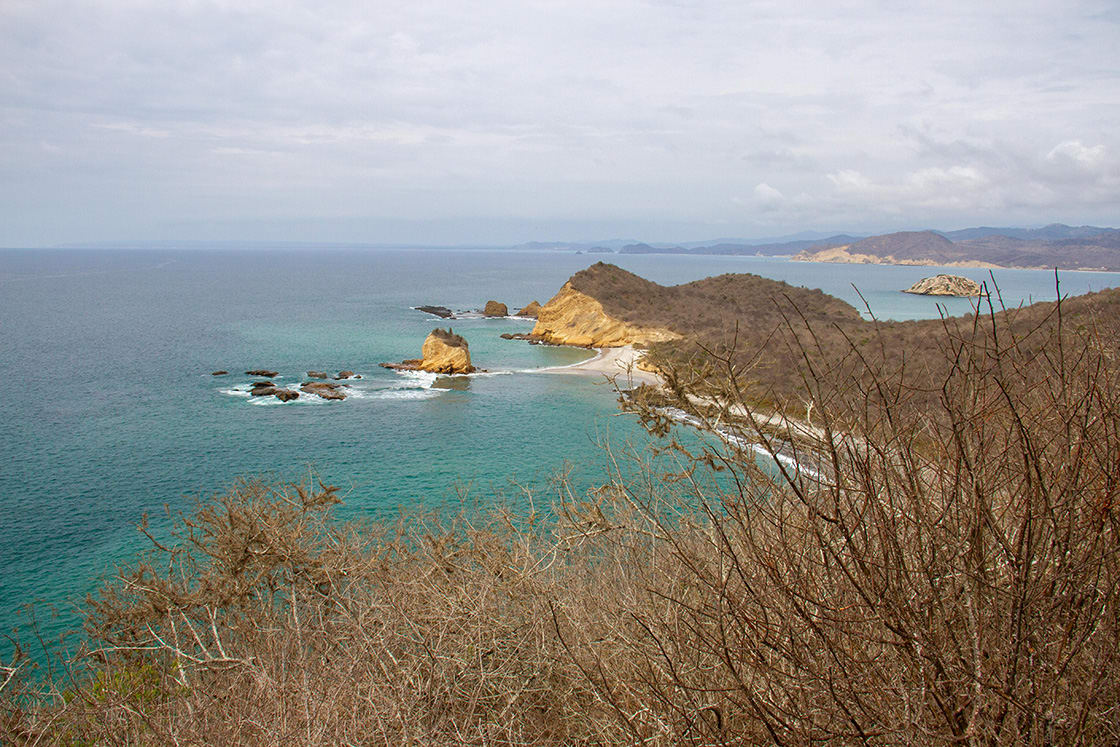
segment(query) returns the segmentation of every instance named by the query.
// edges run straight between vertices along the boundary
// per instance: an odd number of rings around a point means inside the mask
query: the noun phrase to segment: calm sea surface
[[[402,508],[455,506],[463,493],[483,503],[498,495],[517,504],[528,487],[545,506],[558,473],[569,468],[577,486],[602,480],[606,459],[599,441],[642,443],[643,434],[630,417],[618,415],[614,392],[585,378],[527,374],[530,369],[574,363],[588,353],[501,340],[500,333],[529,331],[527,321],[466,319],[449,322],[468,339],[475,365],[490,370],[459,390],[431,389],[432,376],[394,374],[376,364],[417,356],[424,336],[442,321],[409,308],[424,303],[474,310],[493,298],[517,308],[531,300],[547,301],[570,275],[601,257],[566,253],[477,251],[187,251],[1,250],[0,266],[0,457],[0,633],[21,621],[20,605],[33,601],[63,607],[93,589],[100,573],[143,547],[134,526],[146,512],[161,522],[165,503],[175,512],[247,475],[299,480],[313,474],[346,490],[342,516],[394,515]],[[827,291],[863,308],[856,286],[878,318],[909,319],[938,316],[938,303],[953,315],[970,311],[968,299],[935,300],[897,292],[938,269],[794,263],[781,258],[612,255],[604,258],[661,284],[679,283],[725,272],[749,272]],[[279,384],[300,381],[307,370],[354,370],[363,376],[343,403],[304,397],[289,404],[249,399],[247,369],[264,367],[280,372]],[[1052,272],[1000,270],[994,276],[1008,305],[1056,298]],[[1119,285],[1120,274],[1067,272],[1060,278],[1063,296]],[[48,635],[75,624],[72,614],[43,622]],[[988,281],[987,270],[953,270],[957,274]],[[0,658],[10,655],[10,643],[0,640]]]

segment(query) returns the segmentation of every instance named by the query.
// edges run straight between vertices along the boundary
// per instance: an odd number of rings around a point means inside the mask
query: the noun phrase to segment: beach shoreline
[[[645,384],[659,388],[663,383],[661,377],[654,373],[639,369],[637,363],[645,353],[636,349],[631,345],[617,347],[594,348],[596,355],[584,361],[570,365],[536,369],[532,373],[538,373],[602,377],[620,384],[624,383],[634,386]]]

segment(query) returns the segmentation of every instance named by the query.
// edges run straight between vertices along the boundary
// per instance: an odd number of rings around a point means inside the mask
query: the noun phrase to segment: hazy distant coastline
[[[633,239],[617,239],[566,241],[534,241],[509,245],[470,243],[447,245],[388,243],[269,241],[199,241],[187,240],[86,242],[57,245],[57,249],[278,250],[476,250],[543,251],[591,254],[658,254],[704,256],[788,256],[798,261],[843,263],[1036,269],[1055,268],[1065,270],[1120,271],[1120,229],[1096,226],[1071,226],[1056,223],[1038,228],[1010,227],[976,227],[950,231],[930,230],[904,231],[874,235],[858,235],[809,231],[782,236],[755,239],[725,238],[679,243],[649,243]]]

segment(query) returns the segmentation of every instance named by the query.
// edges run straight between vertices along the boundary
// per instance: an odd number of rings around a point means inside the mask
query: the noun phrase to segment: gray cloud
[[[1120,171],[1120,72],[1113,63],[1120,24],[1111,2],[893,2],[745,3],[559,0],[436,3],[208,1],[90,0],[9,0],[0,6],[0,246],[120,238],[270,238],[270,231],[308,240],[477,242],[624,234],[656,239],[769,234],[806,228],[849,230],[1049,221],[1115,223]]]

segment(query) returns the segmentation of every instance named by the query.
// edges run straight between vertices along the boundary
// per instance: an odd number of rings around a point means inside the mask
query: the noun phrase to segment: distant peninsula
[[[852,346],[888,360],[907,361],[907,366],[936,376],[942,359],[926,342],[944,332],[942,319],[899,322],[866,321],[855,307],[820,290],[804,288],[750,274],[725,274],[675,286],[663,286],[603,261],[574,274],[548,303],[542,306],[532,332],[524,337],[531,341],[599,348],[632,345],[646,350],[642,368],[672,372],[677,376],[692,369],[688,361],[704,357],[702,349],[722,354],[760,402],[798,401],[803,395],[799,372],[804,364],[791,344],[777,344],[777,337],[792,329],[811,331],[812,345],[826,355],[839,357]],[[1120,318],[1120,288],[1067,299],[1062,306],[1065,320],[1088,325],[1092,320]],[[1009,330],[1029,330],[1048,322],[1054,310],[1051,302],[996,313]],[[712,372],[696,369],[694,385],[701,386]]]
[[[795,261],[845,263],[1002,268],[1120,271],[1120,230],[1106,227],[1052,224],[1041,228],[980,227],[951,231],[926,230],[897,232],[863,237],[840,233],[823,237],[772,241],[724,240],[683,244],[628,242],[617,247],[618,254],[791,256]]]

